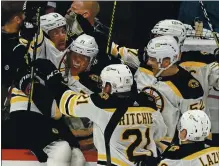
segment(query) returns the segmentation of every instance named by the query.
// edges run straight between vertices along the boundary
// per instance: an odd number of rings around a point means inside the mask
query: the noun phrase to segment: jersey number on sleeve
[[[78,97],[76,105],[87,103],[88,103],[88,98],[90,97],[86,94],[82,94]]]
[[[136,161],[140,159],[146,155],[134,155],[135,151],[136,148],[141,144],[142,140],[142,138],[146,138],[147,142],[146,140],[146,145],[144,147],[145,150],[150,143],[151,142],[149,134],[150,130],[150,128],[146,128],[146,129],[145,133],[143,133],[139,130],[141,129],[129,129],[125,130],[125,131],[122,135],[122,139],[124,140],[128,140],[130,136],[136,136],[135,142],[134,140],[133,143],[130,144],[126,151],[129,161]],[[152,151],[151,152],[152,154]]]
[[[205,107],[203,100],[199,100],[201,101],[190,105],[190,110],[196,110],[194,109],[203,110]]]

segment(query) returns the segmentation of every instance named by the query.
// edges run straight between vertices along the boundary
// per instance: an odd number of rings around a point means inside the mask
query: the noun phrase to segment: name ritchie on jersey
[[[153,123],[152,114],[150,113],[140,112],[142,113],[137,112],[133,113],[133,112],[130,113],[126,112],[126,113],[121,119],[119,123],[119,125],[133,125],[140,124],[151,125]]]

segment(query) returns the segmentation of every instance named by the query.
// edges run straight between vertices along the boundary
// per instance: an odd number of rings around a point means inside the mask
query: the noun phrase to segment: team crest
[[[173,146],[167,151],[175,151],[179,149],[181,148],[178,146]]]
[[[149,94],[155,98],[157,109],[159,112],[162,112],[164,107],[164,100],[162,95],[159,91],[152,87],[145,87],[142,91],[148,94]]]
[[[188,86],[192,88],[196,88],[200,86],[198,81],[194,79],[191,79],[188,84]]]

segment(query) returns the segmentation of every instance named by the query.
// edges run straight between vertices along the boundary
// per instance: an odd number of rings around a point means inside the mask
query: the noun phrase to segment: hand
[[[75,35],[78,36],[82,34],[83,32],[82,28],[81,27],[76,18],[77,16],[77,14],[72,11],[69,11],[65,16],[67,24],[67,31],[69,36],[71,37]]]
[[[25,21],[27,22],[31,22],[33,23],[36,19],[36,14],[39,7],[41,7],[40,14],[40,16],[43,15],[44,12],[47,5],[47,1],[25,1],[24,5],[23,6],[23,10],[25,17]]]
[[[140,92],[137,97],[137,101],[139,104],[139,105],[153,108],[153,109],[157,110],[156,101],[154,97],[154,96],[151,95],[145,92]]]
[[[69,35],[70,37],[75,35],[76,34],[78,36],[82,34],[82,33],[86,33],[86,34],[90,35],[92,34],[94,30],[92,26],[88,21],[89,20],[85,19],[82,15],[77,14],[70,10],[69,10],[67,14],[65,16],[67,24],[67,30],[69,33]]]
[[[56,67],[50,60],[44,59],[38,59],[33,62],[32,63],[31,65],[35,67],[35,69],[37,76],[39,76],[42,80],[46,81],[45,82],[50,80],[54,78],[57,78],[59,80],[61,79],[62,81],[62,76],[58,69]]]
[[[81,15],[77,14],[77,17],[76,18],[79,24],[84,32],[85,33],[92,36],[93,32],[94,32],[94,28],[93,27],[88,20]]]
[[[36,13],[38,12],[38,8],[41,7],[39,15],[41,15],[43,11],[43,9],[46,4],[45,2],[41,2],[25,1],[25,2],[23,6],[23,11],[25,16],[23,24],[21,27],[20,32],[20,36],[25,39],[29,41],[32,41],[35,34],[37,33],[38,28],[37,24],[38,25],[37,15]]]
[[[30,93],[29,92],[29,89],[28,88],[31,82],[30,83],[31,79],[31,71],[30,67],[26,65],[27,66],[22,66],[22,67],[18,69],[17,74],[16,72],[15,87],[16,87],[21,90],[26,94]]]

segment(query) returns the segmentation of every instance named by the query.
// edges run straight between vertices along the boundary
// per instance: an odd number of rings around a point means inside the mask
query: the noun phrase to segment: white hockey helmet
[[[151,57],[156,58],[160,71],[156,76],[158,76],[162,71],[167,69],[178,61],[180,57],[179,55],[180,51],[179,50],[179,46],[177,43],[177,42],[173,36],[160,36],[155,38],[154,38],[150,40],[148,44],[146,49],[147,53],[148,56]],[[168,67],[164,68],[161,67],[162,62],[164,58],[170,58],[170,64]]]
[[[179,132],[183,130],[184,129],[186,129],[187,133],[185,140],[195,141],[204,141],[206,137],[210,134],[211,126],[211,122],[209,118],[205,112],[201,110],[190,110],[183,113],[178,125],[178,130]],[[183,141],[185,141],[184,140],[180,140]]]
[[[94,59],[98,53],[99,51],[98,46],[96,42],[94,37],[84,34],[80,35],[75,41],[73,41],[70,47],[70,51],[72,51],[85,56],[90,58],[90,61],[87,69],[89,69]]]
[[[133,76],[128,66],[123,64],[111,64],[113,65],[106,66],[102,71],[100,76],[102,83],[102,87],[105,87],[107,82],[108,83],[111,85],[111,94],[114,93],[120,93],[127,92],[131,91],[131,89],[133,82]]]
[[[176,36],[179,40],[179,44],[182,45],[186,37],[186,28],[183,23],[177,20],[167,19],[165,20],[159,21],[153,28],[151,31],[153,34],[160,35],[165,35]]]
[[[66,20],[63,16],[58,13],[50,13],[45,15],[44,15],[40,17],[40,26],[44,32],[48,35],[48,33],[49,31],[59,27],[66,26]]]

